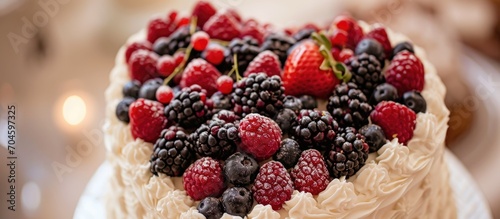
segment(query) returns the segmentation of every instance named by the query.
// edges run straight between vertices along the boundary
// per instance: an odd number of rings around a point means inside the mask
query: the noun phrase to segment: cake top
[[[317,195],[327,188],[331,180],[352,178],[365,164],[369,154],[377,151],[389,141],[396,139],[404,147],[412,138],[416,123],[416,115],[426,111],[426,101],[420,93],[424,87],[424,66],[416,55],[411,42],[401,42],[393,47],[384,27],[376,26],[367,32],[351,17],[344,15],[336,17],[332,24],[325,27],[309,24],[302,27],[280,30],[252,19],[244,19],[233,9],[217,11],[209,2],[198,1],[189,17],[179,17],[176,12],[151,20],[148,25],[146,39],[128,44],[124,53],[131,80],[123,86],[123,98],[116,108],[116,117],[128,124],[133,137],[154,144],[150,161],[151,178],[163,175],[182,178],[184,190],[194,201],[200,201],[196,209],[207,218],[219,218],[225,213],[243,217],[251,211],[255,203],[269,205],[275,210],[281,209],[283,204],[290,199],[295,190]]]

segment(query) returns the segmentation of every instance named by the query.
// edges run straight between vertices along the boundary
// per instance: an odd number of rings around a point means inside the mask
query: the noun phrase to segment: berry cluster
[[[130,125],[132,136],[154,144],[150,161],[152,173],[157,176],[163,174],[173,177],[182,177],[184,188],[189,196],[199,202],[196,210],[208,218],[220,218],[224,213],[244,217],[251,211],[254,202],[270,206],[277,211],[292,195],[294,189],[315,195],[321,193],[333,178],[350,177],[363,167],[369,154],[377,151],[389,140],[396,138],[404,145],[412,138],[417,113],[426,111],[426,101],[420,93],[424,85],[424,66],[414,54],[412,43],[405,42],[392,46],[384,27],[376,27],[365,33],[355,20],[347,16],[338,16],[328,32],[310,23],[300,28],[289,28],[282,32],[252,19],[245,20],[233,9],[218,12],[208,1],[198,1],[190,17],[178,18],[176,11],[151,21],[148,26],[147,39],[129,44],[125,52],[125,61],[128,66],[131,80],[123,85],[123,99],[116,106],[116,118]],[[327,99],[326,109],[318,109],[318,99]]]

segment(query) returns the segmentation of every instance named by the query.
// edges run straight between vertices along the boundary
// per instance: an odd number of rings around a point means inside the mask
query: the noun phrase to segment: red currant
[[[156,98],[160,103],[165,104],[169,104],[172,99],[173,99],[174,95],[173,91],[170,87],[165,85],[162,85],[157,89],[156,94]]]
[[[175,61],[175,65],[178,66],[181,64],[185,57],[185,53],[183,52],[176,52],[173,57]]]
[[[230,77],[226,75],[222,75],[224,76],[219,77],[216,82],[217,84],[217,89],[223,94],[229,94],[232,92],[233,86],[233,79]]]
[[[347,42],[348,39],[347,36],[348,35],[346,31],[340,29],[336,29],[333,34],[331,38],[330,39],[333,45],[335,46],[339,46],[344,47]]]
[[[194,33],[191,38],[192,44],[194,49],[198,51],[203,51],[207,46],[210,38],[208,34],[206,32],[202,31],[197,31],[199,32]]]
[[[223,62],[224,56],[224,48],[220,45],[215,43],[211,43],[207,48],[202,54],[202,57],[210,63],[214,65],[218,65]]]
[[[157,69],[159,74],[163,77],[167,77],[171,74],[172,74],[175,69],[177,66],[177,65],[173,57],[169,55],[165,55],[160,57],[157,63]]]

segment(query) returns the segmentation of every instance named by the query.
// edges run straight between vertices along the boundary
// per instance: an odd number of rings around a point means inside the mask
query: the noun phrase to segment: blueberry
[[[283,133],[288,133],[296,123],[297,121],[297,116],[295,112],[293,110],[285,108],[285,109],[280,110],[276,116],[275,116],[274,120],[278,125]]]
[[[373,105],[375,105],[383,101],[393,101],[397,100],[398,96],[397,89],[393,86],[387,83],[383,83],[383,84],[378,85],[373,92],[371,101]]]
[[[414,53],[414,49],[412,44],[408,42],[402,42],[393,47],[393,56],[394,56],[398,53],[406,50],[412,53]]]
[[[358,43],[355,50],[355,55],[358,56],[364,53],[375,56],[380,63],[382,68],[383,66],[384,68],[385,60],[385,55],[384,50],[381,44],[377,41],[373,39],[369,38],[365,38]]]
[[[409,91],[405,93],[404,92],[402,99],[402,103],[408,107],[408,108],[412,109],[415,113],[424,112],[426,111],[426,102],[422,95],[417,91]]]
[[[283,101],[283,107],[294,111],[295,113],[299,113],[302,108],[302,102],[300,99],[289,95],[285,97]]]
[[[299,145],[295,140],[287,138],[282,141],[280,147],[276,153],[274,154],[273,159],[280,162],[288,169],[294,167],[300,157],[300,156],[302,152]]]
[[[235,185],[240,185],[242,186],[250,184],[253,182],[257,174],[258,174],[259,166],[256,160],[249,155],[241,152],[237,152],[232,155],[226,159],[225,164],[223,169],[224,175],[227,181],[227,182],[231,183]]]
[[[226,213],[237,216],[245,217],[251,209],[253,204],[253,198],[251,192],[247,188],[243,187],[233,187],[226,190],[222,195],[222,204],[224,209]]]
[[[369,145],[369,149],[370,153],[378,151],[386,142],[385,134],[380,126],[374,124],[370,124],[362,127],[359,131],[359,133],[365,136],[365,140],[368,145]]]
[[[214,197],[206,197],[198,204],[197,208],[198,212],[202,214],[208,219],[218,219],[222,217],[224,212],[223,209],[222,205],[219,199]]]
[[[140,82],[136,80],[134,80],[127,82],[124,86],[122,92],[124,97],[131,97],[137,99],[139,94],[139,91],[141,86]]]
[[[129,107],[135,100],[135,99],[130,97],[126,97],[120,101],[117,106],[115,111],[117,118],[121,121],[126,122],[124,123],[129,123],[130,120],[129,115]]]
[[[162,85],[163,81],[163,80],[159,78],[154,78],[156,79],[151,79],[145,82],[142,86],[139,91],[139,98],[142,98],[152,100],[156,100],[156,92],[158,88]]]
[[[153,51],[157,54],[161,56],[162,55],[168,54],[171,55],[170,53],[170,49],[172,48],[169,48],[171,40],[169,38],[165,37],[160,37],[154,42],[153,47]]]
[[[302,104],[302,108],[305,109],[315,109],[317,106],[317,102],[315,98],[309,95],[304,95],[299,97],[300,101],[301,99]]]

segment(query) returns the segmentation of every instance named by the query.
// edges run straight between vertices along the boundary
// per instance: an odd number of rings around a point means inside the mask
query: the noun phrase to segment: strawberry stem
[[[340,80],[347,82],[351,79],[352,75],[345,65],[341,62],[336,61],[331,53],[332,45],[330,41],[326,36],[325,31],[318,32],[320,33],[314,32],[312,35],[313,40],[320,46],[319,51],[324,58],[325,58],[321,64],[320,69],[325,71],[332,70],[335,76]]]

